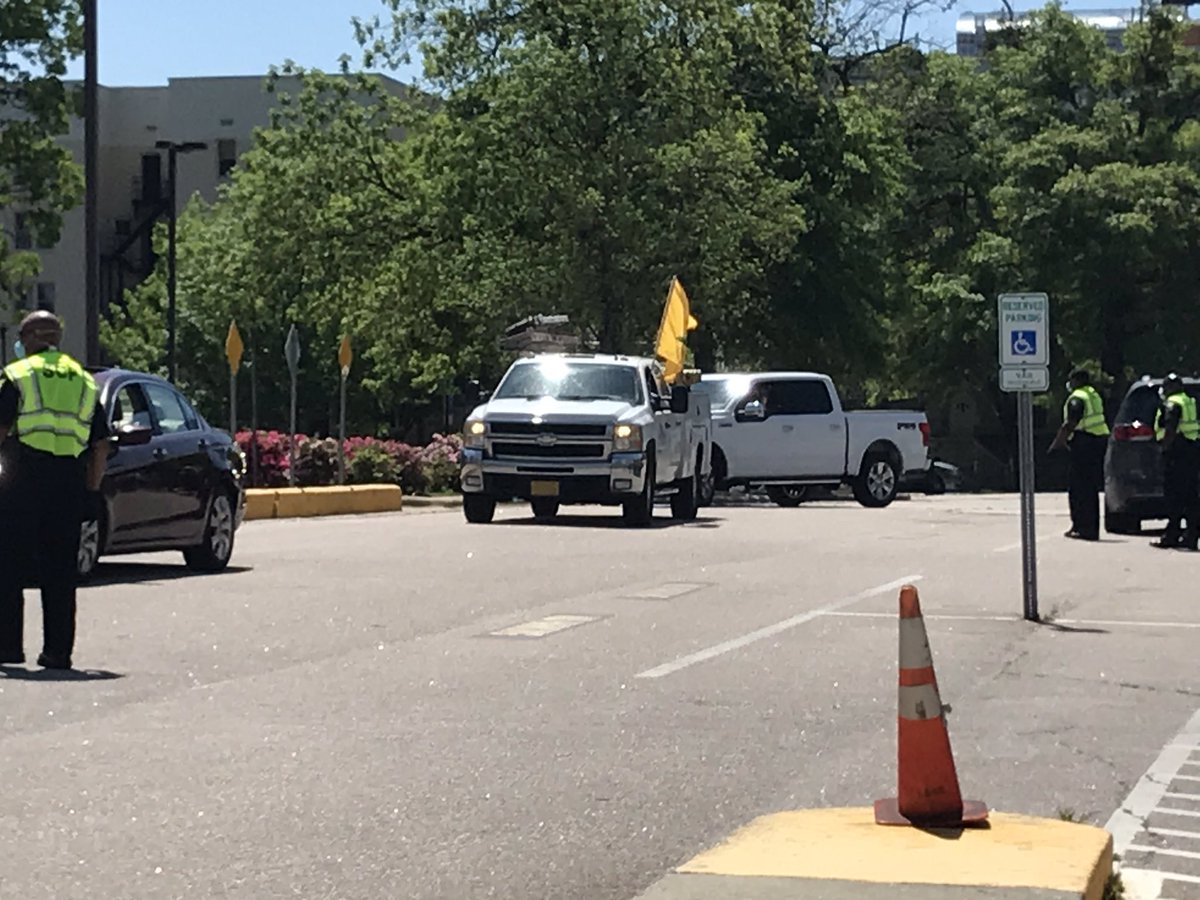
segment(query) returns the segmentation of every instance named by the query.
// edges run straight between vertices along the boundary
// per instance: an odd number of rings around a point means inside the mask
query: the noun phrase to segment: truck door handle
[[[830,430],[835,431],[841,431],[843,427],[839,424],[830,424]]]
[[[786,434],[794,430],[794,426],[788,425],[784,425],[782,429]]]

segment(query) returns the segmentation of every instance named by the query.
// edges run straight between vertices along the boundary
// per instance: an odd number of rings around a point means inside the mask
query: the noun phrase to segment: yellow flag
[[[353,354],[349,335],[344,335],[339,348],[338,362],[344,376],[348,374],[351,363],[353,359]]]
[[[686,351],[685,344],[688,332],[698,328],[698,322],[690,313],[690,302],[682,285],[677,278],[673,278],[670,286],[656,343],[656,354],[663,363],[665,380],[671,385],[683,371]]]
[[[244,346],[238,329],[235,322],[231,321],[225,345],[227,358],[232,374],[237,374],[244,351]]]

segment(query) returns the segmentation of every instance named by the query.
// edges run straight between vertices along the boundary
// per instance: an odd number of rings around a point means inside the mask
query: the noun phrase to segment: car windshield
[[[1153,424],[1161,401],[1159,384],[1153,385],[1140,385],[1135,387],[1128,393],[1119,410],[1116,421],[1125,424],[1139,423]],[[1185,391],[1191,396],[1200,400],[1200,383],[1185,383]]]
[[[699,390],[708,394],[711,399],[711,405],[713,409],[722,409],[734,400],[742,397],[748,392],[751,383],[749,378],[730,378],[704,380],[693,386],[691,390]]]
[[[579,363],[555,359],[517,365],[509,373],[495,393],[496,399],[538,399],[547,397],[562,400],[611,400],[637,405],[640,397],[637,369],[631,366]]]

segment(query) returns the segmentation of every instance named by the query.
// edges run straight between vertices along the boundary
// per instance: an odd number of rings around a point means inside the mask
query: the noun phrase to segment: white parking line
[[[540,638],[587,623],[597,621],[600,617],[587,615],[555,614],[536,620],[511,626],[488,633],[492,636],[505,637],[519,637]]]
[[[706,586],[702,583],[671,582],[647,588],[627,595],[630,599],[659,600],[670,600],[698,590]]]
[[[763,639],[773,636],[866,599],[898,589],[907,584],[914,583],[922,579],[922,575],[910,575],[903,578],[878,586],[819,608],[806,612],[688,655],[639,673],[635,677],[645,679],[661,678],[701,662],[709,660]]]

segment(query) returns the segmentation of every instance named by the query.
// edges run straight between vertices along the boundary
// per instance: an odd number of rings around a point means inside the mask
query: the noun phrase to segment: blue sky
[[[98,0],[99,14],[98,50],[100,83],[112,86],[163,84],[170,77],[264,74],[269,66],[290,59],[304,66],[334,70],[341,53],[357,55],[350,18],[374,16],[385,8],[376,0],[143,0]],[[964,1],[948,12],[928,15],[915,24],[922,35],[948,48],[953,48],[955,19],[962,11],[986,12],[999,7],[999,3]],[[1064,4],[1069,8],[1091,8],[1110,4],[1077,2]],[[395,74],[406,81],[419,73],[415,67]],[[1039,7],[1042,3],[1017,0],[1016,9]],[[82,63],[78,61],[71,71],[72,77],[82,77]]]

